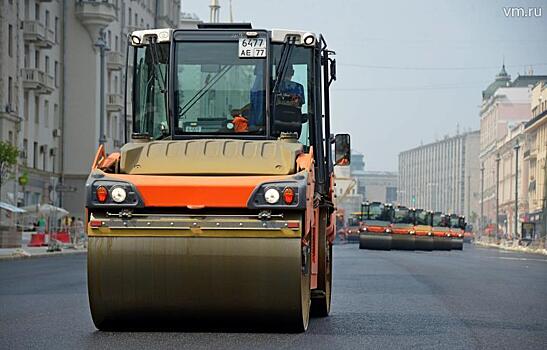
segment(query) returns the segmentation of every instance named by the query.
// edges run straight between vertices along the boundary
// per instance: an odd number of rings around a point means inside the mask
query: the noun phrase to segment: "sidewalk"
[[[82,245],[76,246],[60,245],[61,251],[48,252],[48,246],[38,247],[28,247],[27,245],[30,240],[30,236],[31,232],[24,232],[22,238],[22,247],[18,248],[0,248],[0,261],[4,260],[8,260],[28,258],[32,258],[56,256],[62,255],[73,254],[83,254],[87,252],[87,248]]]
[[[518,245],[517,241],[507,240],[501,239],[498,243],[492,242],[485,240],[475,240],[474,242],[477,246],[500,249],[517,252],[538,254],[547,255],[547,250],[544,245],[539,244],[535,244],[528,246]]]

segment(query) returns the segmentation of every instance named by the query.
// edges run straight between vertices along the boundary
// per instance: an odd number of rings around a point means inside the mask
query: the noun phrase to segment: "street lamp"
[[[499,237],[499,167],[501,158],[499,153],[498,153],[495,160],[496,162],[496,232],[495,236],[496,240],[497,241]]]
[[[518,159],[520,146],[518,138],[517,139],[514,147],[515,153],[515,216],[514,229],[514,233],[515,239],[518,235]]]
[[[99,99],[100,103],[99,122],[99,144],[103,146],[106,142],[105,131],[105,116],[106,112],[105,101],[105,52],[108,50],[105,35],[105,31],[101,30],[97,39],[95,46],[99,49],[100,55],[100,70],[99,74],[100,82],[100,94]]]

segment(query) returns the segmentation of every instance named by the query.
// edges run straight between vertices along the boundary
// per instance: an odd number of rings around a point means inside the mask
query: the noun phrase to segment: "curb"
[[[513,247],[500,245],[496,244],[477,241],[475,241],[474,244],[481,247],[488,248],[500,249],[515,252],[523,253],[527,253],[541,255],[547,255],[547,249],[532,249],[525,247],[519,247],[521,246]]]
[[[32,254],[26,255],[10,255],[0,256],[0,261],[5,261],[25,259],[42,258],[58,256],[69,255],[86,254],[88,250],[76,250],[72,251],[50,252]]]

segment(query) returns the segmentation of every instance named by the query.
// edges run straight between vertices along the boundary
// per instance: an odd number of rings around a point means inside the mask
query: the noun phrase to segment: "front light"
[[[121,203],[126,199],[127,195],[127,194],[126,190],[121,187],[114,187],[113,189],[112,187],[111,194],[112,200],[117,203]]]
[[[392,230],[390,228],[386,228],[385,231],[387,233],[391,233]]]
[[[412,229],[409,233],[410,235],[414,235],[416,232],[413,230]]]
[[[265,191],[264,197],[267,203],[272,204],[274,204],[278,202],[280,197],[280,194],[278,190],[274,188],[270,188]]]

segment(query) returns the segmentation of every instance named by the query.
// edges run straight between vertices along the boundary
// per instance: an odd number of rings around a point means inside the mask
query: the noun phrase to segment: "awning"
[[[0,209],[3,209],[13,213],[24,213],[27,211],[23,209],[10,204],[4,202],[0,202]]]

